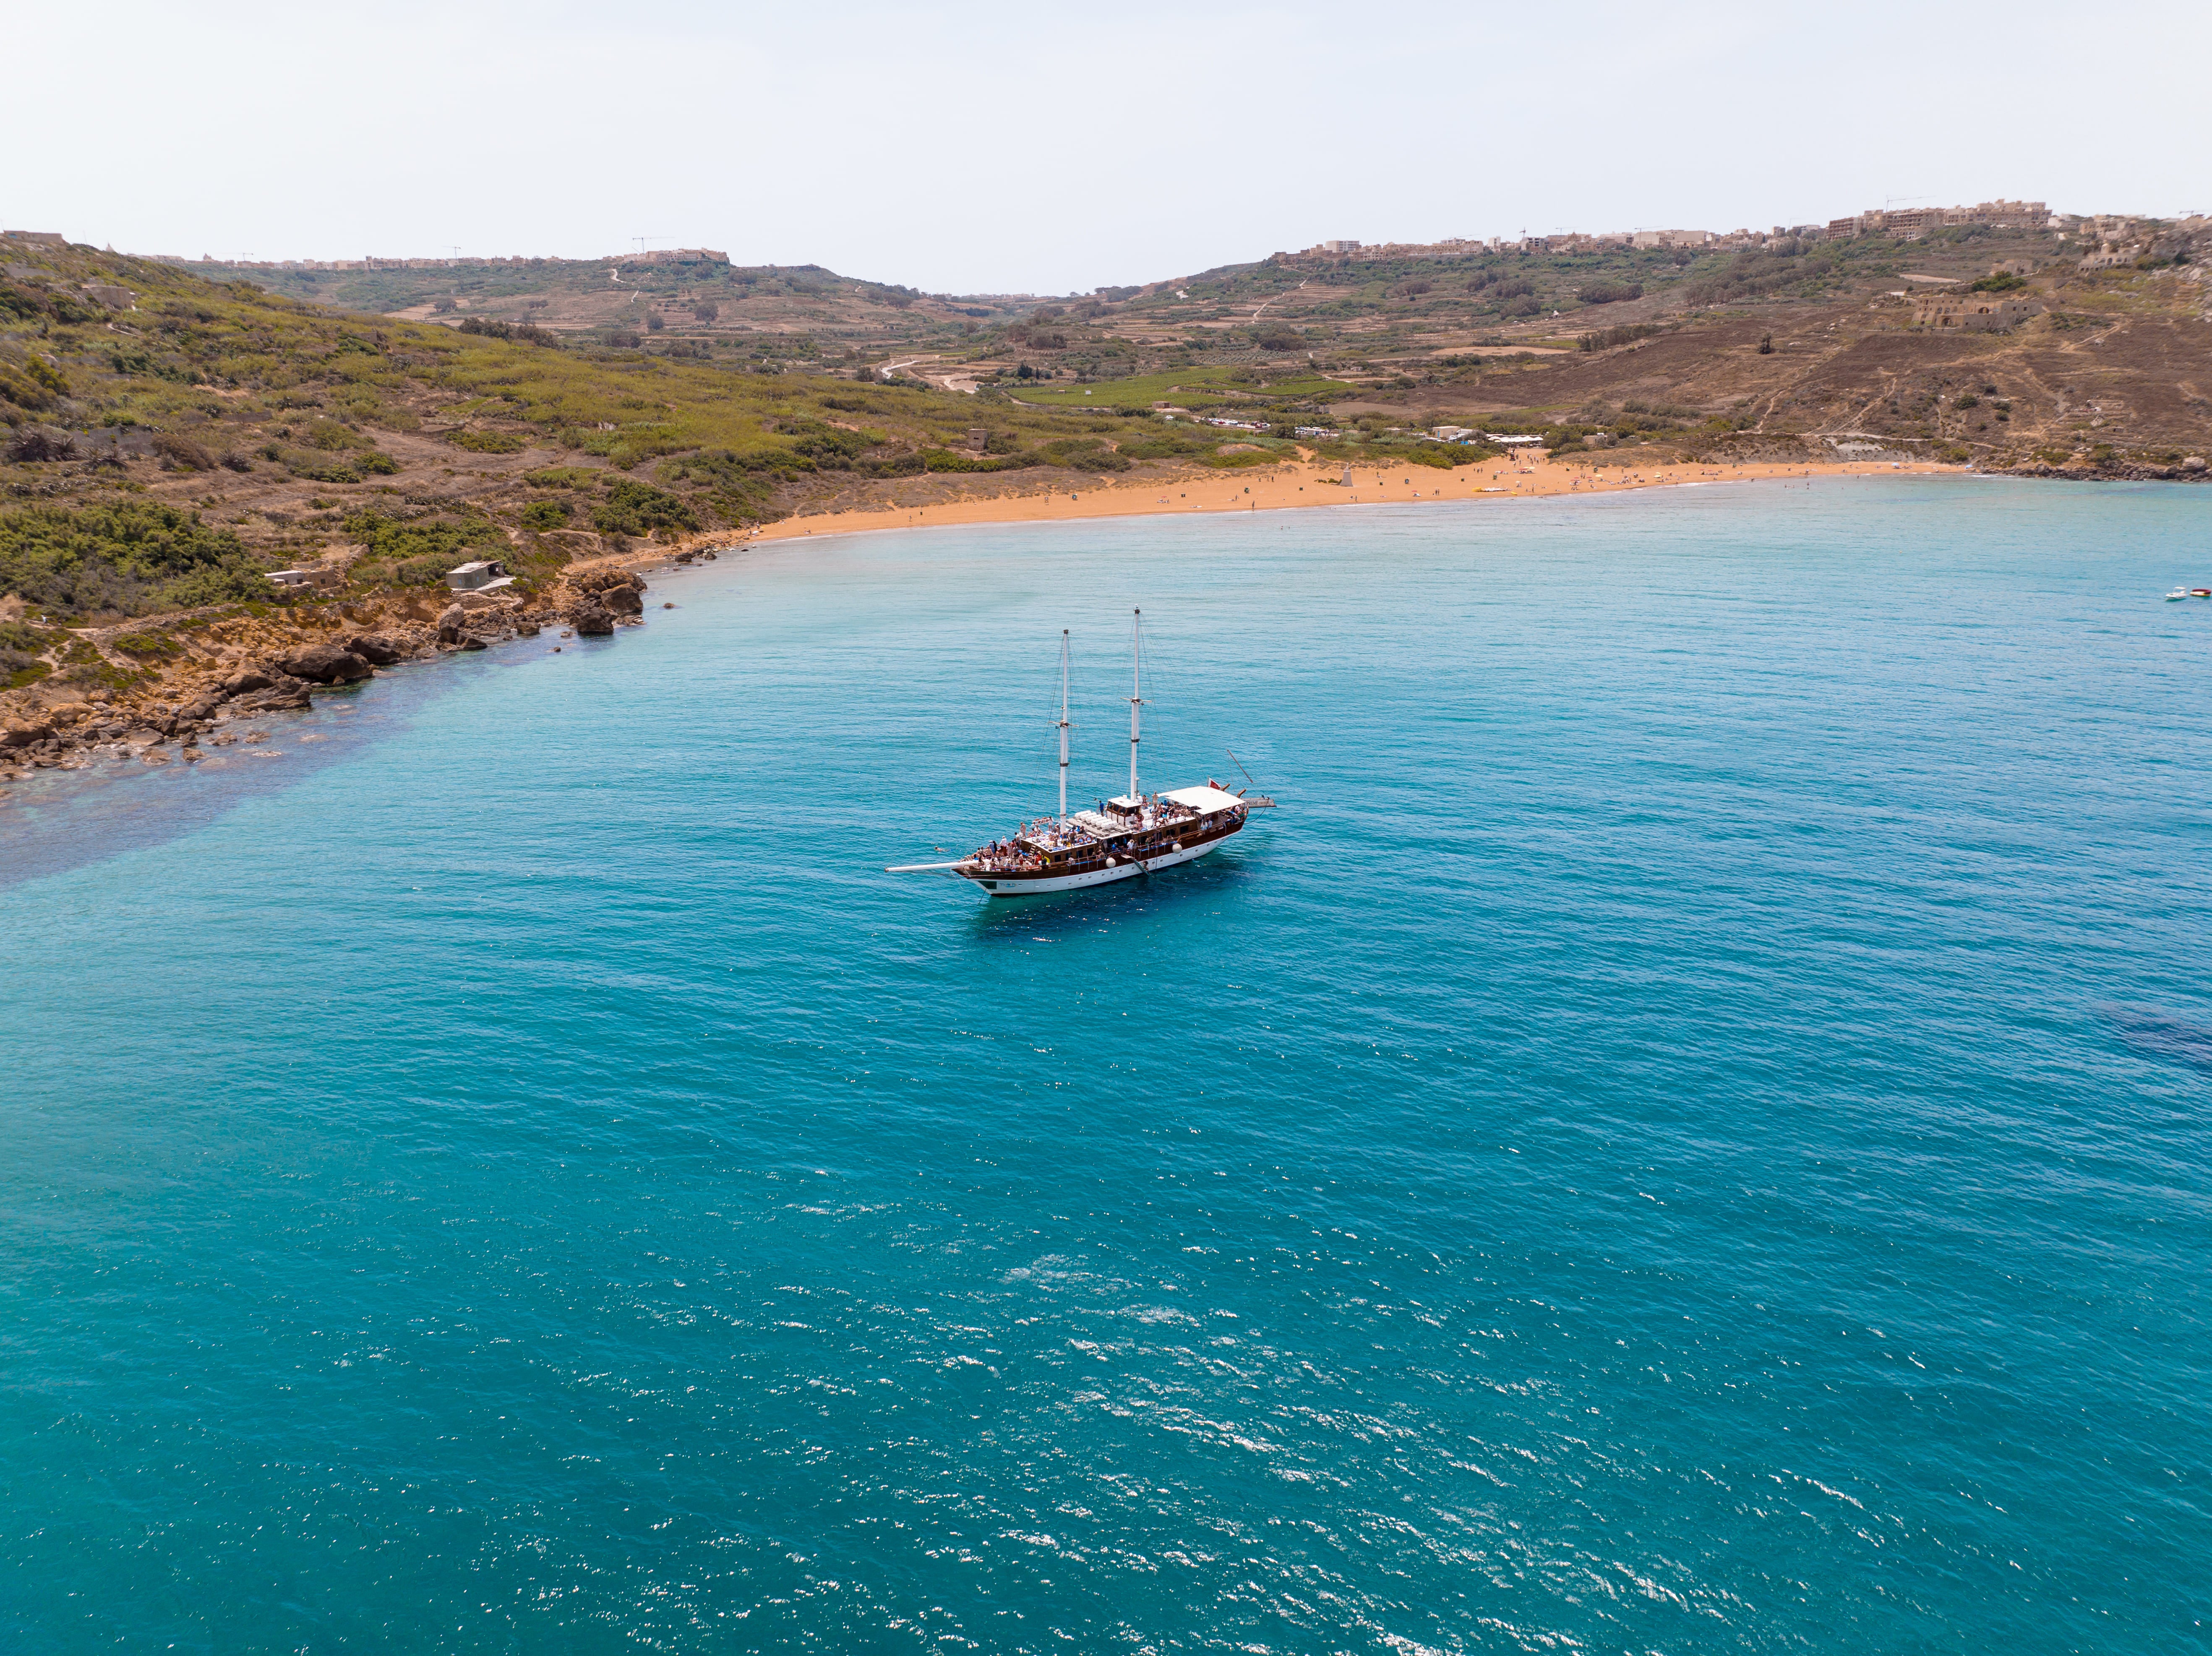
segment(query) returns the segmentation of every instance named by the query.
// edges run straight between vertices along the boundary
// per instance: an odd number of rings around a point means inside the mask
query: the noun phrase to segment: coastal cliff
[[[87,629],[70,636],[110,667],[108,683],[27,687],[0,696],[0,783],[22,779],[36,769],[81,768],[102,754],[131,756],[150,765],[199,759],[203,745],[225,745],[234,738],[222,727],[252,716],[308,708],[318,693],[342,690],[403,663],[425,662],[557,629],[559,638],[603,636],[643,622],[647,579],[633,567],[603,564],[576,567],[543,592],[387,592],[337,603],[227,608],[167,618],[159,635],[172,652],[149,665],[115,646],[125,628]]]

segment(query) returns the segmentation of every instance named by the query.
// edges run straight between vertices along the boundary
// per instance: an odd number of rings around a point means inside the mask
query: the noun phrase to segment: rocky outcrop
[[[216,752],[240,739],[236,729],[221,731],[226,721],[311,707],[314,689],[366,679],[375,669],[448,651],[479,651],[504,640],[536,637],[546,625],[565,626],[595,638],[641,622],[643,581],[621,567],[586,570],[547,600],[520,593],[398,591],[326,607],[303,604],[287,614],[233,616],[204,630],[180,632],[181,652],[126,688],[82,688],[59,683],[0,695],[0,784],[40,768],[81,766],[94,747],[150,763],[173,754],[186,761],[198,758],[203,740]]]
[[[2212,481],[2201,457],[2189,457],[2178,464],[2144,462],[2113,457],[2100,460],[2078,456],[2059,464],[2034,460],[1997,470],[2002,475],[2056,478],[2076,481],[2186,481],[2198,482]]]
[[[568,578],[568,591],[559,608],[560,616],[582,636],[606,636],[618,622],[635,624],[641,620],[645,580],[635,573],[615,567],[573,572]]]
[[[240,697],[232,705],[231,711],[240,713],[306,708],[312,705],[309,683],[285,675],[277,678],[265,687]]]
[[[402,658],[402,649],[397,643],[381,634],[361,634],[351,638],[344,646],[348,651],[374,666],[392,665]]]
[[[631,571],[611,567],[571,573],[567,578],[566,585],[580,594],[597,594],[617,586],[628,585],[641,592],[646,589],[646,583],[642,577]]]
[[[288,676],[310,682],[325,684],[351,682],[369,677],[374,670],[368,661],[335,643],[318,643],[299,649],[278,659],[277,664]]]

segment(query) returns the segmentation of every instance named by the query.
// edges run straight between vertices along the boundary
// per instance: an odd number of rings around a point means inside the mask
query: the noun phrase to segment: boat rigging
[[[1139,790],[1143,658],[1141,610],[1133,614],[1128,787],[1125,794],[1073,815],[1068,811],[1070,633],[1063,628],[1060,653],[1061,689],[1059,720],[1059,812],[1054,818],[1037,820],[955,862],[892,866],[887,872],[942,872],[969,879],[994,898],[1084,889],[1152,873],[1206,855],[1245,826],[1250,810],[1273,808],[1274,800],[1209,779],[1204,784],[1147,795]]]

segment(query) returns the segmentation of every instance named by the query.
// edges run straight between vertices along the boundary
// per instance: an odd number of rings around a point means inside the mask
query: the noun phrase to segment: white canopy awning
[[[1164,792],[1160,798],[1205,815],[1237,807],[1244,803],[1236,795],[1212,786],[1199,786]]]

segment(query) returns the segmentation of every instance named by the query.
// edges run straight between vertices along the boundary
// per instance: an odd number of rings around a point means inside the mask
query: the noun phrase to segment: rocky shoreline
[[[188,635],[183,655],[151,682],[125,691],[33,686],[33,704],[0,719],[0,783],[26,779],[39,769],[83,769],[100,754],[125,755],[155,765],[203,759],[202,742],[222,747],[236,739],[221,728],[236,719],[311,707],[315,692],[356,683],[394,665],[474,651],[559,627],[561,638],[610,636],[621,626],[642,624],[647,581],[631,567],[570,567],[549,593],[399,591],[273,613],[222,617]]]
[[[2170,481],[2212,483],[2212,472],[2203,458],[2192,455],[2174,464],[2148,463],[2119,458],[2070,460],[2059,463],[2038,461],[1989,469],[1989,475],[2083,481]]]

